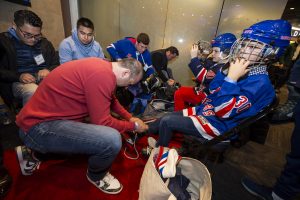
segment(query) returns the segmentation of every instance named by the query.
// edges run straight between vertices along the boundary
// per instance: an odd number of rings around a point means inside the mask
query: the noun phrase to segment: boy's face
[[[218,47],[213,47],[212,50],[212,58],[214,62],[221,63],[225,61],[225,59],[227,59],[226,57],[229,55],[223,52],[220,51],[222,50]]]
[[[212,57],[214,62],[219,62],[221,60],[220,55],[221,54],[220,49],[219,47],[213,47],[212,50]]]
[[[251,62],[249,63],[252,64],[253,64],[261,60],[262,56],[262,51],[265,46],[264,44],[257,41],[249,40],[244,40],[241,45],[239,52],[239,58],[243,58]]]
[[[81,25],[78,27],[77,34],[79,39],[81,43],[85,44],[85,45],[90,43],[93,39],[94,33],[92,29],[87,27],[85,27]]]
[[[141,42],[139,43],[137,42],[135,46],[136,46],[137,51],[141,54],[148,48],[148,45],[146,45]]]

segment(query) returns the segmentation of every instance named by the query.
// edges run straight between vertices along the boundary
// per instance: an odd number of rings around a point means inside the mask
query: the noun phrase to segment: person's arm
[[[1,35],[0,42],[0,81],[2,82],[6,82],[10,83],[13,82],[17,82],[19,81],[20,73],[18,73],[14,70],[10,68],[13,66],[9,66],[9,62],[12,62],[12,59],[15,59],[15,52],[13,48],[13,44],[10,43],[10,42],[5,36]]]
[[[155,52],[151,54],[152,64],[155,70],[158,75],[162,80],[164,82],[168,81],[168,79],[164,74],[162,71],[162,67],[161,66],[163,61],[163,57],[164,55],[159,52]]]
[[[121,41],[120,39],[119,41],[118,41],[114,43],[112,43],[106,48],[108,53],[109,53],[112,59],[113,60],[117,61],[123,58],[120,57],[120,56],[118,52],[119,47],[120,49],[121,43],[120,45]]]
[[[60,64],[62,64],[69,61],[73,60],[72,54],[72,50],[70,45],[66,39],[65,39],[60,43],[59,50],[59,56]]]
[[[85,86],[86,103],[89,112],[91,123],[100,125],[107,126],[114,128],[121,132],[128,131],[133,131],[135,128],[135,123],[124,120],[119,120],[111,116],[111,112],[110,114],[112,103],[115,111],[116,109],[116,104],[113,93],[114,88],[116,83],[113,79],[102,74],[97,73],[91,75],[90,78],[86,81]],[[132,116],[126,113],[121,109],[116,113],[121,115],[123,117],[128,119]],[[99,79],[103,80],[99,84]]]
[[[44,56],[45,54],[46,67],[49,71],[53,70],[55,68],[59,65],[59,57],[58,53],[55,49],[50,41],[46,40],[42,44],[42,51]]]

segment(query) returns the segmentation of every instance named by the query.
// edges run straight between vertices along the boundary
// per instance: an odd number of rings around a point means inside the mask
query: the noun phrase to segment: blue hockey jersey
[[[209,93],[209,85],[216,75],[225,64],[223,63],[216,63],[209,59],[207,59],[201,60],[197,58],[193,58],[189,64],[189,66],[196,79],[197,85],[194,89],[195,91],[195,93],[204,92],[207,96]]]
[[[136,40],[135,38],[129,37],[125,37],[125,38],[109,45],[107,48],[108,53],[109,53],[113,60],[121,59],[125,58],[129,58],[131,57],[136,59],[139,60],[142,64],[147,77],[148,77],[155,72],[154,71],[152,64],[150,51],[146,49],[141,55],[138,51],[137,51],[135,46]]]
[[[272,102],[275,97],[275,93],[268,76],[266,66],[262,66],[251,69],[247,76],[242,78],[236,84],[226,80],[226,76],[220,71],[209,85],[210,93],[201,105],[183,110],[183,115],[188,116],[192,119],[195,126],[203,138],[210,140],[217,136],[238,125],[241,120],[255,115]]]

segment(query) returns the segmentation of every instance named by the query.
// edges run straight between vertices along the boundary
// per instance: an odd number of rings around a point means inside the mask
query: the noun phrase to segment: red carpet
[[[102,200],[134,200],[138,199],[138,191],[140,179],[147,159],[142,156],[136,160],[130,160],[123,155],[124,149],[122,149],[118,157],[115,161],[110,172],[122,183],[124,187],[121,193],[116,195],[109,195],[102,192],[90,183],[88,181],[86,177],[87,162],[87,158],[81,157],[77,159],[61,161],[51,161],[43,162],[38,170],[32,176],[23,176],[21,173],[15,152],[12,150],[6,151],[4,155],[4,163],[13,178],[13,185],[5,200],[85,200],[93,199]],[[139,140],[138,145],[139,153],[141,148],[146,146],[146,139],[145,137]]]

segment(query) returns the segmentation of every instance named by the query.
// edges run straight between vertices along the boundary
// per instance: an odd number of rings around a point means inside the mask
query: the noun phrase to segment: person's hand
[[[133,117],[128,120],[131,122],[137,123],[137,126],[135,131],[139,133],[140,133],[144,132],[148,130],[148,125],[145,124],[141,119],[134,117]]]
[[[175,83],[176,82],[172,79],[169,79],[167,82],[169,86],[173,86]]]
[[[238,79],[246,74],[251,70],[247,68],[250,63],[250,61],[246,61],[245,59],[236,59],[235,61],[230,63],[230,65],[227,77],[234,81],[238,81]]]
[[[194,44],[193,45],[190,51],[191,59],[192,59],[196,57],[198,57],[199,52],[198,45]]]
[[[35,83],[36,81],[35,77],[32,75],[28,73],[22,73],[19,78],[19,81],[22,83],[28,84],[29,83]]]
[[[43,70],[39,70],[37,76],[39,80],[40,80],[46,77],[50,72],[48,69],[41,69]]]

